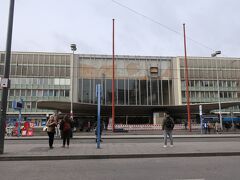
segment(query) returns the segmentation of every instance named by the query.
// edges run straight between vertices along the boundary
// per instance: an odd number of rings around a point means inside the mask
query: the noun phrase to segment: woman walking
[[[56,123],[55,119],[53,115],[51,115],[47,122],[46,127],[47,125],[47,131],[49,138],[49,148],[51,149],[53,148],[54,136],[55,132],[55,128],[57,125],[57,121]]]
[[[73,123],[72,121],[68,115],[65,115],[63,119],[60,124],[60,129],[62,132],[63,143],[62,147],[64,148],[66,143],[67,140],[67,146],[69,149],[70,140],[71,132],[72,134]]]

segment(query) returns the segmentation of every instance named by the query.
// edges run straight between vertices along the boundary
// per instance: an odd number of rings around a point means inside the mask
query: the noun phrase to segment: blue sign
[[[16,110],[23,109],[24,107],[24,103],[22,98],[20,101],[13,101],[12,104],[12,108]]]
[[[18,136],[20,136],[21,132],[21,124],[22,118],[21,111],[24,107],[24,103],[22,98],[20,98],[20,101],[13,101],[12,105],[13,109],[18,110],[19,111],[18,124]]]

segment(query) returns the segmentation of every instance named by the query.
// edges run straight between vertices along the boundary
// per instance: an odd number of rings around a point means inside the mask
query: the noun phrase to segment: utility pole
[[[9,13],[8,25],[7,38],[6,46],[5,61],[4,75],[1,83],[2,89],[1,106],[0,133],[0,154],[3,154],[4,150],[4,141],[5,133],[6,115],[7,104],[8,94],[8,90],[10,85],[9,76],[10,67],[11,53],[12,32],[13,26],[14,8],[14,4],[15,0],[11,0],[10,2]],[[4,87],[3,85],[3,79],[5,83]]]
[[[74,53],[77,49],[76,44],[72,44],[70,45],[72,52],[72,54],[71,61],[72,59],[71,64],[71,100],[70,115],[72,121],[73,119],[73,92],[74,76]]]

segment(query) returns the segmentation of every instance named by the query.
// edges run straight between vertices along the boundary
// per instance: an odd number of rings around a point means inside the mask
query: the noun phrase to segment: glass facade
[[[118,105],[170,105],[174,104],[174,97],[172,84],[172,79],[173,79],[171,58],[151,57],[120,56],[115,61],[115,90],[114,88],[115,104]],[[79,56],[78,66],[77,64],[78,72],[78,101],[81,103],[92,103],[96,104],[95,88],[98,83],[101,84],[102,90],[102,105],[112,105],[112,60],[111,56],[92,55],[87,57]]]
[[[171,82],[171,80],[152,80],[154,81],[146,80],[138,80],[130,79],[128,80],[118,79],[114,81],[116,85],[115,92],[115,99],[118,100],[114,103],[117,105],[170,105],[171,98],[169,92],[169,85]],[[97,82],[95,79],[79,79],[79,89],[78,98],[79,102],[84,103],[92,103],[96,104],[96,98],[94,93]],[[101,84],[102,90],[102,104],[107,105],[111,105],[112,101],[112,79],[106,79],[104,80],[98,80],[98,83]],[[159,96],[164,97],[164,101],[160,101]],[[159,84],[163,84],[163,88],[159,89]],[[93,94],[92,96],[89,94]],[[93,84],[93,86],[90,85]]]

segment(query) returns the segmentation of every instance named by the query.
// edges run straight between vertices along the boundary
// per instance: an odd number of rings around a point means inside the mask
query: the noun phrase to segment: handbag
[[[45,126],[43,127],[43,131],[45,131],[46,132],[48,128],[49,127]]]

